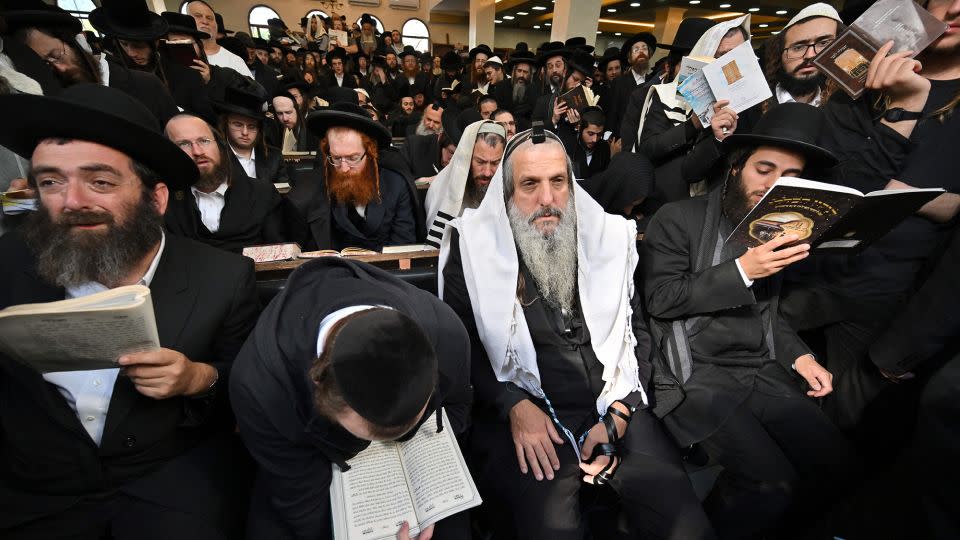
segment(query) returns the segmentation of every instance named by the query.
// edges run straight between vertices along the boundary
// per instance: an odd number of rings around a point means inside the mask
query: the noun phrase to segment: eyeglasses
[[[800,59],[806,56],[807,51],[811,48],[813,48],[815,54],[818,54],[836,39],[833,37],[826,37],[818,40],[812,43],[798,43],[782,49],[786,52],[786,57],[789,59]]]
[[[363,154],[352,156],[327,156],[328,162],[334,166],[338,167],[345,163],[351,168],[358,166],[367,154],[364,152]]]
[[[52,66],[65,63],[64,58],[66,54],[66,43],[61,41],[61,49],[58,51],[54,51],[50,53],[44,57],[44,62],[45,61]]]
[[[637,43],[631,47],[631,52],[635,54],[641,52],[645,53],[649,53],[649,47],[644,43]]]
[[[192,141],[190,140],[186,140],[176,141],[175,144],[180,148],[185,151],[191,150],[195,144],[199,146],[204,149],[208,148],[210,145],[214,143],[214,140],[209,138],[204,137]]]

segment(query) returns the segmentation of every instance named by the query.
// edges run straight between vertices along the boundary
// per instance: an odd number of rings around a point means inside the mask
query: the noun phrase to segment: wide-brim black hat
[[[207,39],[211,37],[208,33],[198,30],[195,19],[191,16],[175,12],[163,12],[160,16],[168,23],[168,34],[186,34],[202,40]]]
[[[391,143],[392,138],[389,130],[381,124],[372,120],[367,112],[355,103],[341,102],[336,102],[331,104],[329,108],[315,111],[307,115],[307,127],[320,138],[324,137],[328,129],[334,127],[344,127],[354,129],[369,136],[375,140],[380,147],[388,147]]]
[[[241,86],[227,86],[224,91],[223,101],[214,101],[212,104],[215,110],[220,114],[226,114],[233,113],[238,114],[261,121],[266,118],[264,110],[266,102],[266,96],[261,90],[259,86],[255,86],[252,83]]]
[[[646,32],[641,32],[633,35],[624,42],[619,51],[619,55],[622,61],[628,61],[631,50],[636,43],[641,42],[647,45],[648,49],[648,57],[652,56],[654,51],[657,46],[657,39],[652,33]]]
[[[581,72],[588,77],[593,77],[595,60],[592,54],[581,50],[580,49],[567,58],[568,74],[570,69]]]
[[[419,63],[420,53],[415,50],[412,46],[408,45],[403,48],[403,50],[397,55],[398,59],[402,62],[405,57],[409,56],[413,56],[417,57]]]
[[[462,60],[459,54],[455,51],[451,50],[446,52],[441,58],[441,69],[448,70],[454,70],[462,68]]]
[[[494,54],[491,48],[485,44],[480,44],[476,47],[475,47],[469,51],[468,56],[469,60],[472,62],[479,53],[485,54],[488,58],[494,55]]]
[[[235,31],[227,29],[225,27],[222,15],[218,13],[215,13],[215,18],[217,25],[217,29],[218,33],[227,34],[235,33]]]
[[[750,133],[736,133],[724,139],[723,146],[726,151],[745,146],[771,146],[795,150],[805,155],[809,165],[820,167],[830,167],[838,163],[837,157],[830,151],[816,144],[820,132],[824,123],[823,113],[819,108],[805,103],[790,102],[772,106],[757,123]]]
[[[38,143],[47,138],[65,138],[97,143],[119,151],[157,172],[161,180],[173,189],[182,189],[193,184],[199,173],[194,161],[182,150],[165,137],[157,119],[145,106],[125,92],[97,84],[80,83],[66,88],[56,97],[37,96],[28,94],[15,94],[0,96],[0,117],[4,118],[4,129],[0,130],[0,144],[29,160]]]
[[[569,49],[565,48],[563,43],[558,41],[548,43],[541,48],[541,53],[537,60],[537,64],[541,67],[545,66],[549,59],[557,56],[561,56],[566,60],[570,58],[572,51]]]
[[[597,62],[598,69],[601,71],[605,71],[607,66],[611,61],[616,60],[621,60],[621,49],[616,47],[611,47],[606,50],[601,58]]]
[[[101,33],[114,38],[132,41],[152,42],[168,33],[169,25],[161,16],[149,10],[145,0],[102,0],[101,7],[90,12],[89,19],[92,26]]]
[[[679,52],[688,52],[693,49],[699,39],[703,36],[705,32],[716,24],[715,20],[703,18],[686,18],[681,21],[673,41],[671,44],[658,44],[658,48]]]
[[[330,51],[326,55],[327,61],[328,63],[334,59],[338,58],[345,62],[346,62],[348,56],[346,50],[342,47],[336,47]]]
[[[268,41],[264,39],[256,36],[253,40],[254,45],[254,49],[261,50],[270,51],[271,48]]]
[[[61,8],[57,6],[47,4],[41,0],[8,0],[2,4],[3,8],[0,14],[5,20],[8,34],[20,29],[28,27],[47,28],[65,28],[74,33],[79,33],[83,30],[80,20]]]
[[[441,115],[441,124],[445,135],[448,141],[455,145],[458,145],[463,134],[463,129],[460,125],[458,117],[461,112],[453,108],[445,108]]]
[[[538,65],[538,60],[535,55],[527,50],[520,51],[515,51],[507,62],[504,67],[510,73],[517,64],[527,64],[534,68]]]
[[[580,36],[576,36],[567,39],[564,43],[564,47],[568,49],[578,50],[583,52],[590,53],[594,52],[595,48],[594,46],[587,45],[585,37]]]

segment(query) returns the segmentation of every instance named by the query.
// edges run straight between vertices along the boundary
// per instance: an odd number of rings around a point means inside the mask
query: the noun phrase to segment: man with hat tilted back
[[[7,29],[12,39],[27,46],[44,59],[64,88],[79,83],[97,83],[123,91],[146,106],[162,125],[178,112],[177,105],[161,81],[151,74],[128,69],[109,54],[94,55],[81,32],[82,30],[79,20],[57,6],[52,6],[40,0],[14,0],[6,3],[6,9],[0,13],[6,21]]]
[[[657,46],[657,41],[654,35],[647,32],[641,32],[630,37],[621,47],[619,57],[622,71],[622,75],[612,82],[606,97],[600,104],[607,116],[611,121],[611,125],[608,129],[617,138],[624,136],[620,132],[620,121],[632,94],[639,88],[642,95],[646,95],[646,89],[653,85],[660,83],[650,73],[649,61]]]
[[[0,431],[5,459],[0,460],[0,534],[4,539],[90,538],[235,538],[236,507],[231,504],[232,491],[240,487],[227,480],[239,470],[233,454],[233,422],[227,410],[226,384],[233,359],[255,322],[257,301],[252,261],[163,232],[163,216],[173,192],[191,184],[199,173],[192,160],[164,137],[154,117],[141,105],[121,91],[97,85],[73,85],[56,98],[22,95],[0,96],[0,110],[7,128],[0,131],[0,144],[31,159],[30,183],[39,193],[40,208],[15,232],[0,237],[5,262],[0,266],[0,307],[75,298],[121,286],[139,284],[150,287],[161,349],[120,356],[117,369],[40,373],[4,357],[0,358],[0,396]]]
[[[553,133],[535,129],[518,133],[506,147],[503,163],[496,172],[478,209],[454,219],[441,247],[441,289],[443,298],[461,318],[471,338],[472,381],[476,390],[471,446],[479,488],[490,513],[497,516],[495,534],[515,534],[518,539],[582,540],[586,530],[580,496],[587,484],[608,484],[620,496],[617,507],[625,515],[630,538],[713,539],[713,532],[679,460],[678,451],[649,410],[650,341],[633,278],[637,263],[635,224],[607,213],[577,185],[563,146]],[[598,496],[605,486],[583,493],[583,501]]]
[[[379,251],[385,246],[409,244],[416,242],[416,224],[413,198],[417,195],[400,173],[380,166],[378,162],[381,150],[390,147],[390,132],[355,103],[337,102],[326,109],[313,112],[307,118],[307,126],[320,140],[318,156],[319,166],[313,171],[300,172],[288,197],[293,206],[299,243],[307,249],[342,249],[346,247],[358,247]]]
[[[733,135],[724,142],[728,168],[721,182],[706,196],[664,205],[650,222],[644,242],[644,284],[647,309],[652,317],[654,341],[660,345],[656,412],[680,446],[697,445],[725,469],[704,505],[722,538],[746,538],[768,533],[783,524],[787,508],[807,525],[819,515],[817,504],[828,505],[852,474],[853,455],[844,438],[813,400],[832,392],[832,377],[779,314],[781,271],[808,256],[809,243],[787,247],[797,236],[783,236],[751,249],[724,240],[779,177],[812,176],[837,162],[831,153],[815,144],[824,119],[820,111],[808,104],[790,103],[772,107],[749,134]],[[810,386],[805,396],[798,388],[800,381]]]

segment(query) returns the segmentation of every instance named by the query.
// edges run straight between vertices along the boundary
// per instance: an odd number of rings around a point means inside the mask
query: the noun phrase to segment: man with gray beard
[[[0,307],[76,298],[136,283],[150,288],[160,348],[118,357],[115,368],[41,373],[0,354],[0,438],[5,458],[0,462],[0,536],[6,539],[98,538],[236,538],[240,487],[247,480],[233,475],[240,470],[225,386],[233,360],[255,322],[257,305],[253,264],[247,259],[164,233],[161,222],[172,191],[190,185],[199,173],[192,160],[162,136],[159,124],[146,107],[123,92],[97,84],[72,85],[56,98],[21,94],[0,97],[0,110],[7,127],[0,131],[0,144],[30,160],[29,184],[39,194],[39,207],[17,231],[1,236]],[[106,331],[98,339],[112,339]]]
[[[480,206],[452,222],[441,249],[441,276],[439,287],[444,299],[459,315],[472,339],[472,379],[476,391],[471,451],[477,467],[478,486],[493,514],[507,516],[494,525],[525,539],[580,539],[585,535],[579,492],[584,484],[610,485],[619,496],[631,538],[713,538],[713,532],[682,466],[677,450],[648,408],[647,387],[651,372],[650,343],[633,278],[637,263],[636,228],[632,222],[607,214],[574,181],[571,165],[558,138],[540,128],[519,133],[506,147],[502,166],[495,175]]]

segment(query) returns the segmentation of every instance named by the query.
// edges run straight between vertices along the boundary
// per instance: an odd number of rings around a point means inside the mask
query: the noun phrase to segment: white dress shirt
[[[645,76],[637,73],[636,71],[631,68],[630,71],[637,85],[642,85],[645,81]]]
[[[236,156],[243,169],[249,178],[257,178],[256,167],[256,163],[255,148],[251,148],[249,158],[246,158],[239,154],[231,145],[231,149]]]
[[[792,102],[796,101],[792,94],[783,89],[779,83],[775,86],[775,95],[778,103],[780,104]],[[809,104],[819,108],[821,101],[822,91],[819,87],[815,96]]]
[[[338,87],[343,87],[344,75],[342,74],[338,75],[334,74],[336,82]]]
[[[219,230],[220,220],[221,213],[225,205],[225,196],[228,186],[225,180],[217,189],[210,193],[205,193],[193,187],[190,188],[194,195],[201,215],[201,219],[204,225],[212,234]]]
[[[115,383],[119,373],[119,368],[109,368],[109,369],[44,373],[43,377],[46,381],[54,385],[77,416],[81,424],[96,444],[100,445]],[[66,288],[66,299],[83,297],[108,290],[106,286],[96,282],[90,282],[74,287]],[[149,286],[155,274],[165,246],[165,234],[162,233],[160,246],[145,274],[138,283],[145,286]]]

